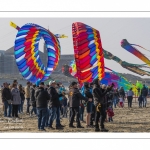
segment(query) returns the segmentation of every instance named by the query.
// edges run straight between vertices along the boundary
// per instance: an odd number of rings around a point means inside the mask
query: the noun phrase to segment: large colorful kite
[[[149,67],[150,65],[150,60],[143,54],[137,49],[134,47],[132,46],[137,46],[142,48],[146,50],[146,49],[138,45],[132,44],[131,44],[125,39],[124,38],[121,42],[121,47],[123,48],[137,57],[147,64]]]
[[[47,80],[51,74],[53,70],[57,67],[59,59],[60,59],[60,47],[59,40],[56,38],[64,38],[64,35],[56,35],[56,37],[53,33],[46,29],[36,24],[33,24],[29,23],[22,26],[21,28],[12,22],[11,21],[10,25],[18,30],[15,41],[14,52],[17,65],[20,72],[25,79],[33,83],[34,83],[38,84],[39,82]],[[43,38],[45,42],[48,54],[48,58],[47,67],[44,66],[41,61],[39,54],[38,45],[39,47],[39,42],[41,38]]]
[[[104,57],[105,58],[111,60],[113,60],[120,64],[122,67],[131,71],[142,76],[146,75],[150,76],[150,72],[146,71],[140,68],[148,68],[145,64],[139,65],[141,64],[135,64],[129,63],[120,59],[119,57],[115,56],[111,53],[103,49]]]
[[[95,29],[85,24],[78,22],[76,22],[72,24],[72,32],[73,38],[74,52],[76,67],[77,73],[76,75],[80,84],[81,84],[84,82],[92,82],[95,78],[99,78],[100,81],[104,76],[104,60],[102,46],[100,36],[100,32]]]

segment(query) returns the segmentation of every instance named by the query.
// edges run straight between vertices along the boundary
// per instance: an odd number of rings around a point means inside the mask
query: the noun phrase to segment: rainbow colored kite
[[[61,34],[56,36],[48,30],[36,24],[32,24],[30,23],[26,24],[20,28],[12,22],[9,24],[16,29],[18,30],[15,41],[14,52],[16,60],[17,65],[20,72],[25,79],[33,83],[34,83],[38,84],[39,82],[47,80],[53,71],[54,71],[58,64],[58,62],[60,58],[60,46],[59,41],[57,38],[58,36],[61,37]],[[38,45],[39,47],[39,42],[41,38],[43,38],[45,42],[48,54],[48,58],[47,67],[44,66],[41,61],[39,54]],[[64,34],[62,37],[63,38],[64,38]]]
[[[132,44],[131,44],[125,39],[124,38],[121,42],[121,47],[123,48],[134,55],[140,59],[148,65],[150,66],[150,60],[145,56],[143,55],[145,54],[143,54],[138,50],[134,47],[132,45],[138,46],[146,50],[146,49],[138,45]]]
[[[85,82],[92,82],[95,78],[99,78],[100,81],[104,76],[104,60],[102,46],[100,36],[100,32],[95,29],[85,24],[78,22],[76,22],[72,24],[72,32],[73,38],[74,52],[76,67],[77,71],[77,75],[76,75],[80,84],[84,83]]]

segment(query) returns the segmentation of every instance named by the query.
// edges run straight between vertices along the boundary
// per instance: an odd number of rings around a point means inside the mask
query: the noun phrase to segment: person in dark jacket
[[[92,99],[92,101],[88,101],[86,106],[87,110],[86,122],[86,126],[87,128],[91,128],[93,126],[90,126],[90,121],[91,117],[92,109],[93,98],[92,91],[90,87],[90,84],[87,82],[85,82],[84,85],[84,91],[85,97],[90,98]]]
[[[144,83],[142,90],[141,89],[141,94],[143,98],[143,107],[146,107],[147,102],[148,90],[145,85]]]
[[[78,128],[83,128],[80,123],[79,117],[80,117],[79,111],[80,101],[81,100],[85,100],[87,102],[88,100],[91,101],[93,100],[90,98],[89,99],[83,96],[82,95],[79,91],[78,87],[77,89],[77,84],[76,82],[72,82],[72,84],[71,84],[73,89],[72,91],[72,95],[70,101],[71,116],[70,120],[69,127],[74,128],[76,127],[73,126],[74,116],[75,118],[75,114],[76,112],[77,127]]]
[[[11,117],[12,105],[11,103],[12,99],[12,95],[10,90],[8,86],[8,83],[4,83],[4,89],[2,91],[2,101],[4,104],[4,117]]]
[[[119,91],[119,95],[124,98],[122,99],[125,99],[125,92],[123,87],[121,87]]]
[[[106,132],[109,130],[105,129],[104,124],[106,112],[105,103],[105,98],[104,98],[108,91],[109,92],[111,90],[114,85],[113,83],[112,86],[107,88],[103,93],[102,90],[100,87],[100,83],[99,79],[95,79],[93,82],[94,85],[93,92],[94,103],[96,108],[95,125],[95,132],[100,131],[98,121],[99,123],[99,118],[100,120],[101,131],[104,132],[102,131]],[[100,118],[101,116],[101,120]]]
[[[30,114],[31,118],[32,116],[33,111],[35,115],[36,113],[37,115],[36,107],[36,103],[35,94],[35,90],[36,86],[37,85],[33,84],[30,89],[30,99],[32,108]]]
[[[25,90],[24,92],[23,88],[21,84],[19,84],[19,90],[21,99],[21,103],[18,109],[18,113],[23,113],[23,106],[25,99]]]
[[[50,94],[49,109],[50,114],[48,122],[48,128],[50,129],[54,129],[52,126],[53,122],[55,118],[56,115],[56,129],[62,129],[62,127],[65,127],[60,124],[60,104],[59,97],[63,96],[61,95],[63,94],[58,94],[58,91],[57,93],[55,86],[56,88],[56,82],[54,81],[50,81],[49,86],[50,84],[49,94]]]
[[[47,110],[47,105],[48,101],[50,98],[50,97],[47,91],[45,90],[44,89],[44,82],[41,82],[39,86],[39,89],[35,92],[36,106],[37,110],[38,122],[38,127],[39,131],[45,131],[44,127],[45,127],[46,118]]]

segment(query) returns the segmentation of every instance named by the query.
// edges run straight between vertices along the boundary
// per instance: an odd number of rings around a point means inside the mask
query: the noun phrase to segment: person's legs
[[[130,106],[130,100],[129,96],[127,97],[128,103],[128,109]]]
[[[59,127],[60,125],[60,107],[57,107],[56,110],[56,127]]]
[[[4,117],[7,117],[7,113],[8,103],[7,101],[4,101]]]
[[[8,104],[8,117],[11,117],[12,108],[12,104]]]
[[[132,107],[132,101],[133,97],[131,97],[130,103],[130,107]]]
[[[105,117],[106,114],[104,113],[106,113],[105,110],[104,106],[102,105],[101,104],[101,108],[100,117],[101,115],[100,123],[101,129],[104,129],[104,125]]]
[[[14,106],[16,105],[12,105],[12,117],[15,117],[15,111]]]
[[[63,109],[63,117],[66,117],[67,119],[67,106],[64,106]]]
[[[80,121],[80,120],[79,107],[75,107],[74,109],[76,114],[77,126],[78,127],[80,127],[81,126]]]
[[[144,107],[146,107],[147,101],[147,99],[145,95],[144,97]]]
[[[38,129],[41,129],[41,124],[42,116],[42,112],[41,108],[37,108],[37,112],[38,120]]]
[[[30,102],[30,98],[25,99],[27,100],[27,113],[29,113]]]
[[[95,106],[96,105],[92,104],[92,112],[90,120],[90,125],[93,125],[93,121],[95,121]]]
[[[99,129],[99,124],[98,124],[100,117],[100,112],[97,112],[96,110],[95,115],[95,128],[98,129]]]
[[[69,126],[73,126],[74,119],[75,115],[75,111],[73,107],[70,108],[71,112],[71,116]]]
[[[116,98],[113,99],[114,108],[116,108]]]
[[[23,109],[24,101],[23,99],[21,102],[21,113],[23,113]]]
[[[50,110],[50,114],[48,122],[48,126],[51,127],[52,127],[52,124],[56,115],[56,112],[57,108],[55,107],[51,107]]]
[[[92,109],[92,104],[93,103],[89,102],[87,104],[87,110],[86,123],[88,127],[90,124],[91,117]]]
[[[19,105],[15,105],[15,117],[18,117],[18,109]]]
[[[41,129],[44,129],[45,125],[47,112],[47,108],[42,108],[42,111],[41,109],[42,113],[41,125]]]

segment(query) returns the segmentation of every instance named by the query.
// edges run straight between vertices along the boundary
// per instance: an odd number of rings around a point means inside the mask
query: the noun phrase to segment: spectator
[[[4,87],[2,91],[2,101],[4,105],[4,117],[11,117],[12,103],[11,105],[12,101],[12,95],[10,90],[8,86],[8,83],[4,83]]]
[[[125,99],[125,92],[122,86],[119,91],[119,96],[120,96],[124,97],[122,98]]]
[[[64,96],[62,102],[63,113],[63,117],[67,118],[67,110],[68,106],[67,105],[67,100],[66,96]]]
[[[21,98],[19,90],[17,87],[17,84],[13,83],[11,93],[12,91],[12,117],[15,118],[13,117],[19,118],[18,114],[18,110],[19,106],[21,103]]]
[[[102,90],[100,87],[100,83],[99,79],[96,79],[92,82],[94,83],[93,94],[94,102],[96,109],[95,125],[95,132],[100,131],[98,121],[99,123],[99,119],[101,116],[100,122],[101,130],[102,132],[106,132],[109,130],[105,129],[104,124],[106,114],[105,101],[105,96],[107,93],[108,92],[111,90],[114,85],[112,83],[112,86],[107,88],[103,93]]]
[[[139,104],[139,108],[143,108],[142,107],[143,98],[141,94],[140,95],[138,98]]]
[[[50,81],[49,83],[50,87],[49,92],[50,96],[49,107],[50,117],[49,115],[48,125],[49,129],[54,129],[52,126],[53,122],[55,118],[56,115],[56,129],[62,129],[62,127],[65,127],[60,124],[60,104],[59,97],[63,96],[61,95],[63,94],[58,94],[58,92],[56,90],[56,82],[54,81]]]
[[[113,109],[111,105],[110,104],[107,110],[109,123],[111,121],[113,121],[112,116],[113,118],[114,114]]]
[[[34,83],[30,89],[30,99],[32,108],[30,113],[30,117],[32,117],[32,113],[34,112],[35,116],[37,114],[36,107],[36,103],[35,94],[35,90],[36,86]]]
[[[21,84],[19,85],[19,89],[21,100],[21,104],[19,106],[19,113],[23,113],[23,106],[25,98],[25,90],[24,92],[23,88]]]
[[[27,109],[26,114],[29,114],[30,100],[30,82],[27,82],[27,86],[25,88],[25,97],[27,101]]]
[[[143,107],[146,107],[147,102],[148,90],[145,85],[144,83],[142,90],[141,89],[141,94],[143,98]]]
[[[78,87],[77,89],[77,84],[76,82],[72,82],[72,84],[71,84],[73,89],[72,94],[70,101],[71,113],[71,117],[69,125],[69,127],[74,128],[75,128],[73,125],[73,123],[75,115],[76,113],[77,127],[78,128],[83,128],[80,123],[79,116],[80,116],[79,112],[80,100],[85,100],[87,103],[88,99],[90,101],[92,101],[92,99],[89,99],[83,96],[82,95],[79,91]]]
[[[39,88],[35,93],[36,105],[37,109],[38,123],[38,127],[39,131],[46,131],[44,127],[45,127],[46,118],[47,110],[47,103],[50,98],[50,97],[47,91],[45,90],[44,89],[44,82],[41,82]]]
[[[130,89],[127,93],[128,104],[128,108],[132,108],[132,102],[134,93],[133,92],[131,87]]]

